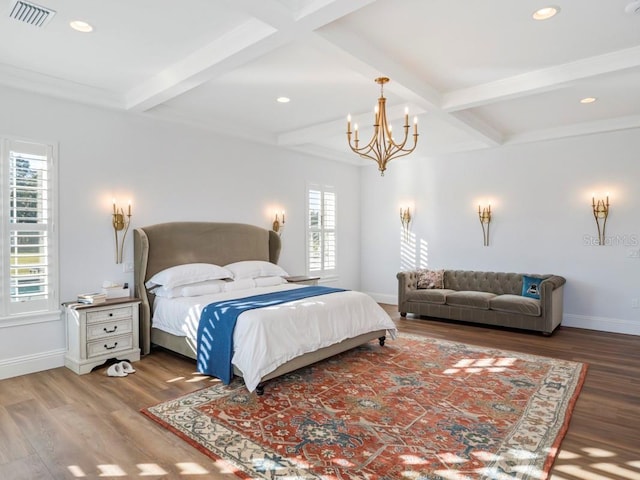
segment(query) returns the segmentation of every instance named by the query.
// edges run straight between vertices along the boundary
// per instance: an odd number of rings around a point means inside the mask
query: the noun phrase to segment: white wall
[[[336,286],[356,289],[360,287],[359,224],[359,169],[351,165],[323,160],[277,148],[218,136],[209,132],[124,113],[98,109],[0,87],[0,134],[59,143],[60,210],[59,223],[61,301],[73,300],[78,293],[99,289],[104,279],[132,283],[133,275],[114,263],[114,242],[111,224],[111,199],[115,196],[124,207],[130,198],[133,206],[132,227],[183,220],[244,222],[270,228],[272,218],[270,208],[286,209],[287,221],[282,237],[283,245],[280,263],[290,274],[303,274],[305,270],[305,233],[306,183],[313,182],[334,185],[337,190],[339,206],[339,252],[340,278]],[[32,325],[0,323],[0,378],[62,365],[65,343],[63,321],[58,320]],[[131,229],[125,245],[124,261],[132,261],[133,249]]]
[[[380,178],[375,169],[363,169],[361,190],[362,214],[362,289],[382,301],[397,303],[396,272],[418,266],[434,268],[542,273],[553,273],[566,277],[564,304],[564,325],[627,333],[640,334],[640,309],[632,307],[632,300],[640,298],[640,259],[628,256],[640,248],[640,198],[638,187],[640,176],[640,131],[637,129],[429,158],[411,156],[392,162],[384,177]],[[591,192],[604,195],[610,191],[611,210],[606,231],[609,246],[595,246],[597,231],[591,208]],[[400,237],[399,206],[408,202],[416,207],[411,242],[405,244]],[[491,201],[493,215],[489,247],[483,247],[482,232],[477,213],[478,202]]]
[[[566,277],[564,324],[640,334],[640,309],[631,308],[632,299],[640,298],[639,259],[626,256],[640,246],[640,200],[636,192],[640,173],[640,133],[634,130],[431,158],[414,155],[393,162],[382,179],[374,167],[362,169],[267,146],[226,138],[193,128],[155,121],[145,117],[98,109],[0,87],[0,133],[59,144],[60,210],[59,220],[61,301],[72,300],[77,293],[98,288],[104,279],[132,282],[132,275],[114,263],[113,231],[110,222],[111,198],[115,196],[124,205],[130,197],[133,202],[132,227],[177,220],[238,221],[269,227],[271,206],[287,209],[281,263],[292,275],[305,272],[304,237],[305,184],[309,181],[335,185],[339,196],[339,286],[367,291],[383,302],[396,303],[396,272],[422,263],[432,267],[561,274]],[[33,324],[0,322],[0,378],[62,365],[66,346],[63,321],[59,319]],[[611,194],[611,212],[607,232],[615,244],[607,247],[585,246],[585,238],[596,234],[589,201],[592,191]],[[490,246],[484,248],[476,210],[478,201],[491,198],[494,213]],[[401,241],[398,207],[408,202],[416,208],[411,237],[416,246]],[[125,262],[132,259],[132,235],[125,245]]]

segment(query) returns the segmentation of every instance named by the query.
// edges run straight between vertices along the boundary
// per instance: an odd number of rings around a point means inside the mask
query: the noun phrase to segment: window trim
[[[60,263],[58,230],[59,202],[58,143],[8,135],[0,135],[0,210],[2,217],[0,224],[0,269],[2,273],[0,277],[0,325],[5,326],[21,325],[52,320],[60,315],[59,303],[59,267]],[[47,196],[48,202],[47,209],[48,215],[44,230],[47,234],[47,281],[49,286],[47,298],[30,308],[26,305],[16,308],[15,302],[11,302],[11,278],[10,274],[11,262],[11,233],[16,230],[11,227],[9,214],[10,206],[10,163],[9,158],[12,144],[33,144],[41,153],[45,152],[47,159]],[[28,146],[24,152],[29,153]]]
[[[338,262],[338,206],[337,191],[335,187],[331,185],[326,185],[313,182],[308,182],[306,186],[305,235],[305,251],[306,271],[307,275],[318,276],[323,280],[333,280],[338,278],[339,267]],[[322,207],[321,217],[324,218],[324,196],[328,191],[334,195],[334,208],[335,226],[332,230],[334,234],[334,257],[335,267],[328,270],[324,268],[324,256],[321,260],[322,264],[321,270],[310,270],[310,235],[312,231],[309,220],[310,212],[310,203],[309,194],[311,190],[321,191]],[[319,230],[321,234],[321,243],[324,242],[325,233],[324,222],[322,224]]]

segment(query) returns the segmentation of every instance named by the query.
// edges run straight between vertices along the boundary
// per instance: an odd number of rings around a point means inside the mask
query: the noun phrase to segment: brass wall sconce
[[[599,245],[605,245],[605,234],[606,224],[609,212],[609,194],[606,195],[606,200],[600,199],[596,201],[595,199],[595,195],[592,196],[592,207],[593,213],[597,227],[598,233],[598,237]]]
[[[123,250],[125,238],[129,228],[131,215],[131,202],[128,203],[128,208],[126,216],[123,208],[116,207],[116,202],[114,198],[113,201],[112,225],[114,229],[115,241],[115,258],[116,264],[122,263]],[[122,232],[121,236],[118,235]]]
[[[483,232],[483,245],[488,247],[489,243],[489,237],[491,217],[491,206],[489,203],[487,207],[482,207],[478,204],[478,213]]]
[[[401,206],[400,211],[400,218],[403,231],[404,237],[405,242],[408,242],[409,238],[409,234],[410,224],[412,220],[412,216],[410,211],[410,207],[402,208]]]
[[[274,220],[272,224],[272,230],[280,235],[281,231],[284,227],[285,223],[285,213],[284,209],[281,213],[281,222],[277,212],[275,216]]]

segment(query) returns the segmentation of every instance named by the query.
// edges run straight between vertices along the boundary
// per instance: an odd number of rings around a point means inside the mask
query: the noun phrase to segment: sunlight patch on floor
[[[97,465],[98,471],[100,472],[99,476],[104,477],[123,477],[128,475],[119,465],[109,464],[105,464],[103,465]]]
[[[140,476],[149,476],[164,475],[168,475],[168,472],[161,467],[157,464],[137,464],[137,466],[140,470],[138,474]]]
[[[180,463],[176,463],[176,465],[180,470],[180,474],[185,475],[200,475],[209,474],[209,471],[200,465],[196,463],[192,462],[184,462]]]
[[[561,450],[558,455],[558,460],[570,460],[574,459],[581,458],[581,455],[576,453],[565,450]]]
[[[515,364],[516,360],[515,358],[504,357],[505,358],[463,359],[459,361],[451,368],[447,369],[442,373],[447,374],[453,374],[461,372],[470,373],[480,373],[484,372],[497,373],[503,372]]]
[[[615,478],[607,476],[600,475],[596,473],[590,472],[580,467],[573,465],[558,465],[554,467],[554,471],[558,471],[566,474],[571,475],[576,478],[583,480],[615,480]],[[554,480],[559,480],[559,477],[554,476]]]
[[[483,451],[474,451],[470,453],[473,456],[484,462],[486,462],[499,461],[502,457],[491,452]]]
[[[590,447],[580,449],[585,452],[591,457],[596,457],[601,458],[612,457],[616,456],[616,454],[609,451],[603,449]]]
[[[618,477],[630,480],[640,480],[640,472],[635,472],[612,463],[598,463],[591,465],[595,468],[599,470],[603,470],[607,473],[617,475]]]
[[[414,455],[402,455],[399,457],[403,459],[403,463],[407,465],[413,465],[426,464],[427,462],[426,460]]]
[[[445,479],[450,480],[473,480],[472,478],[455,471],[445,470],[438,470],[434,473]]]
[[[510,449],[509,452],[509,457],[512,458],[529,460],[538,457],[538,455],[529,451],[528,451],[521,449],[516,450]]]
[[[73,477],[77,478],[81,478],[86,477],[86,475],[82,469],[79,466],[75,465],[69,465],[67,468]]]
[[[600,462],[589,464],[586,468],[571,464],[563,465],[559,463],[563,461],[569,461],[587,457],[596,458],[610,458],[618,455],[605,449],[594,447],[580,448],[582,454],[577,453],[565,450],[561,450],[554,465],[551,480],[572,480],[576,479],[583,480],[640,480],[640,460],[628,461],[624,465],[608,462]],[[569,477],[559,475],[560,473],[569,475]]]
[[[482,478],[489,478],[492,480],[513,480],[514,476],[511,472],[509,473],[505,473],[497,471],[490,469],[480,469],[476,471],[482,474]],[[530,471],[527,467],[519,469],[514,468],[515,471],[525,471],[529,474],[521,478],[533,479],[542,479],[543,475],[541,471],[537,470],[534,472]]]
[[[449,464],[453,464],[457,463],[460,464],[465,463],[469,460],[465,458],[463,458],[453,453],[446,453],[442,454],[437,454],[437,457],[441,459],[443,463]]]

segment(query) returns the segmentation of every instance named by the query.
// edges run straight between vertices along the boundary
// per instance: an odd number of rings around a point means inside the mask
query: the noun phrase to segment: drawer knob
[[[109,314],[109,317],[112,317],[113,315],[113,314],[111,311]]]
[[[106,350],[111,350],[116,348],[118,344],[118,342],[115,342],[113,346],[110,347],[105,344],[104,347]]]
[[[103,329],[105,333],[112,333],[116,332],[117,328],[117,325],[112,328],[114,329],[108,330],[105,326]]]

